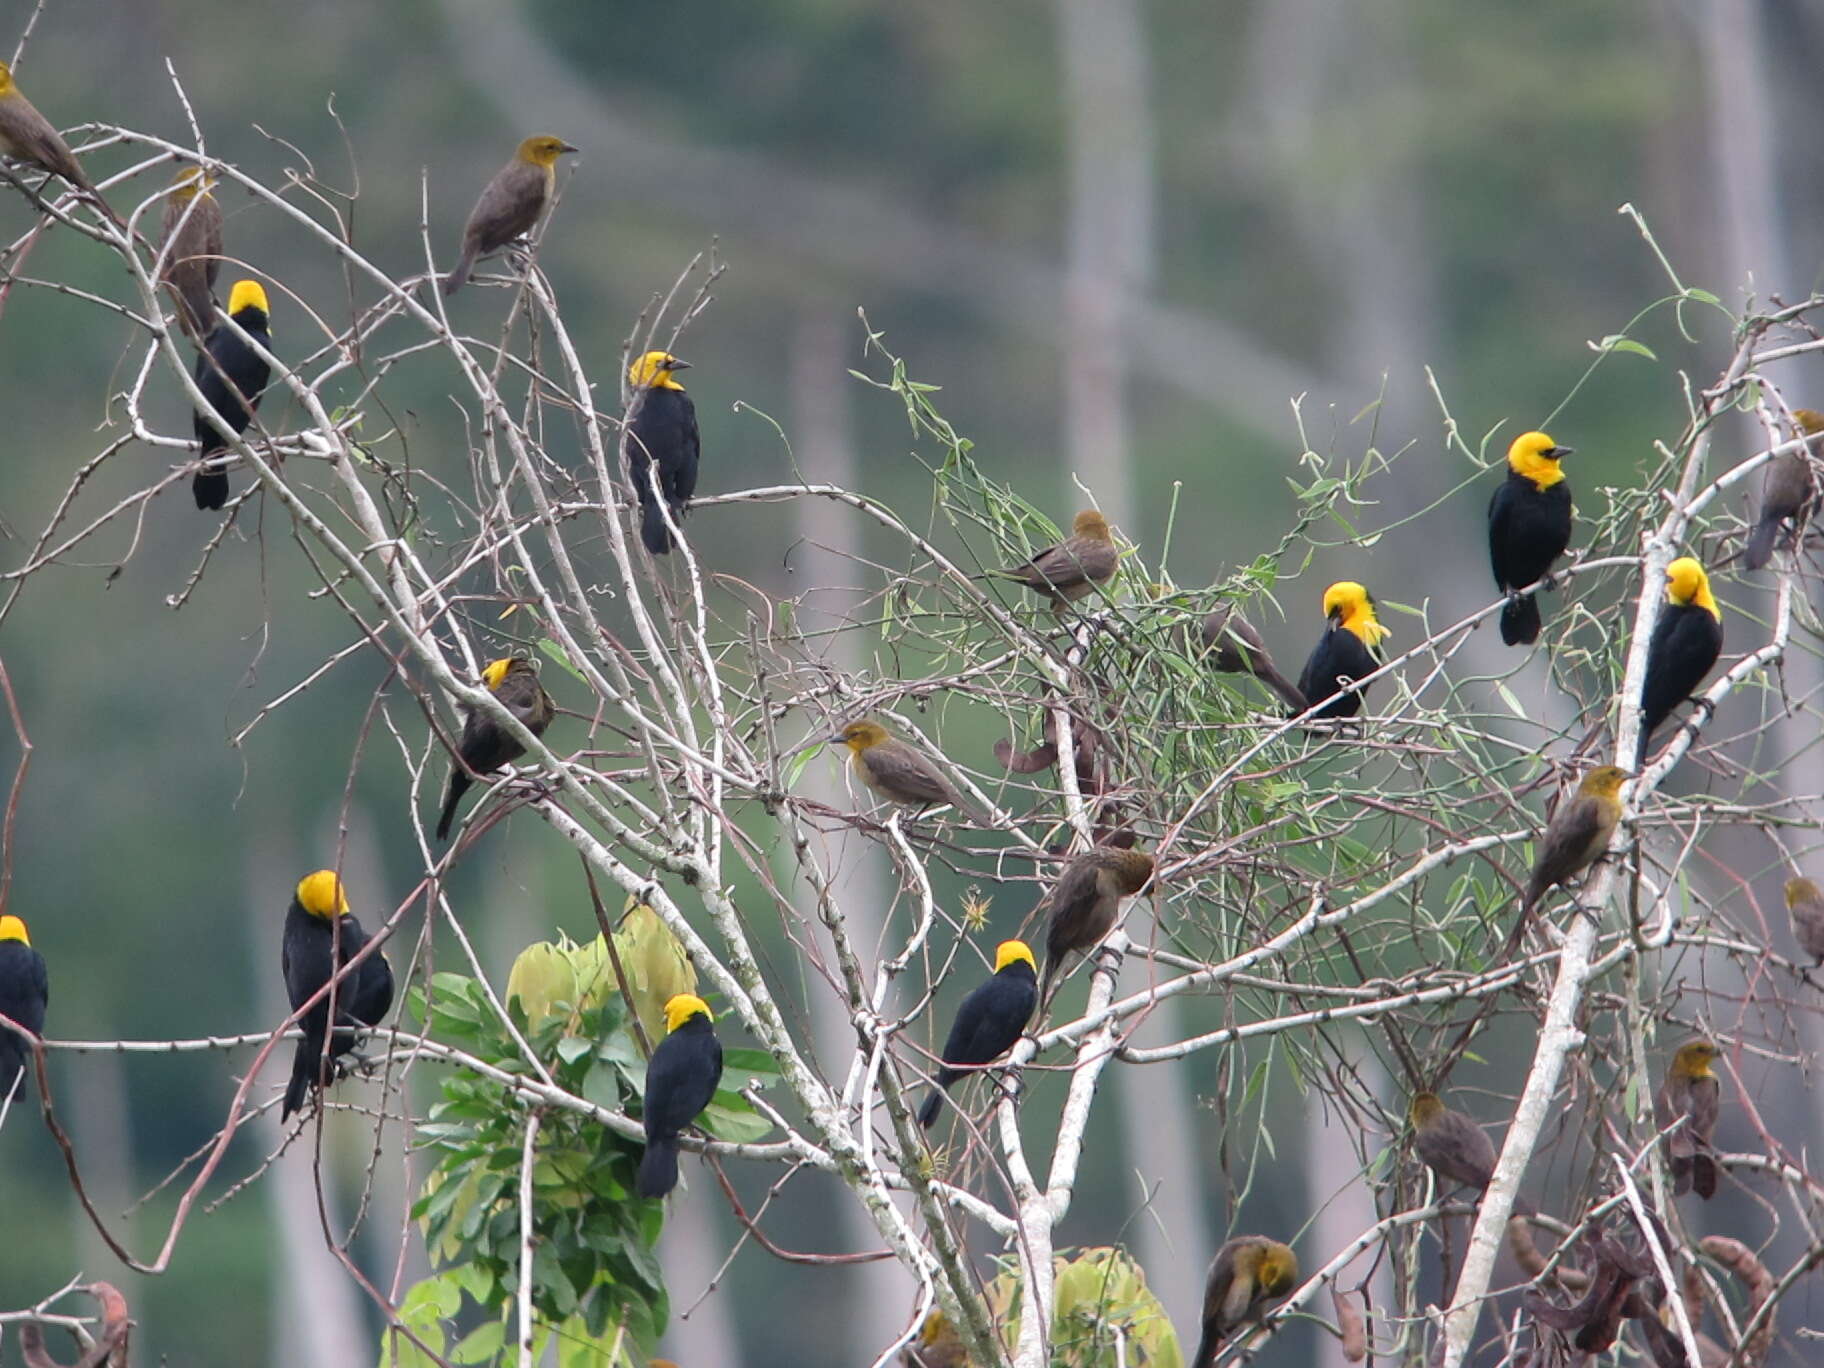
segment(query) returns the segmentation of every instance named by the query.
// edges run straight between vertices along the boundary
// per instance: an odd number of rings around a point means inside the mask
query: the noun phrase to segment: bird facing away
[[[1812,439],[1803,449],[1774,458],[1768,465],[1763,478],[1760,511],[1744,552],[1744,568],[1751,571],[1762,569],[1770,561],[1784,524],[1789,520],[1793,523],[1795,541],[1816,506],[1816,491],[1810,456],[1824,456],[1824,444]],[[1795,409],[1792,414],[1800,436],[1814,439],[1824,435],[1824,415],[1810,409]]]
[[[920,1125],[928,1129],[936,1120],[946,1091],[975,1068],[992,1063],[1017,1043],[1037,1003],[1036,968],[1031,950],[1022,940],[1008,940],[997,946],[993,975],[970,992],[960,1004],[946,1040],[934,1088],[917,1114]]]
[[[119,217],[99,194],[58,131],[32,104],[18,88],[8,63],[0,62],[0,154],[57,175],[92,201],[116,224],[125,227]]]
[[[0,1013],[36,1035],[42,1035],[49,996],[47,967],[41,954],[31,946],[25,921],[14,915],[0,916]],[[22,1095],[29,1072],[30,1046],[12,1030],[0,1025],[0,1107],[12,1095]]]
[[[213,327],[215,303],[212,290],[221,268],[224,245],[224,219],[221,207],[212,192],[214,183],[198,165],[181,167],[166,198],[159,251],[164,263],[160,271],[160,281],[169,289],[177,305],[179,323],[187,335],[201,345]]]
[[[700,451],[700,435],[693,401],[675,376],[691,364],[665,351],[649,351],[633,362],[628,374],[633,397],[623,439],[629,477],[641,510],[641,541],[651,555],[663,555],[673,549],[674,537],[651,487],[655,470],[664,510],[669,510],[673,524],[682,522],[697,486]]]
[[[1652,735],[1677,705],[1691,697],[1717,660],[1724,640],[1721,614],[1704,569],[1696,559],[1682,556],[1667,566],[1667,607],[1663,610],[1650,641],[1642,693],[1637,765],[1644,765]]]
[[[1071,856],[1057,881],[1034,909],[1034,917],[1046,918],[1046,958],[1040,996],[1041,1003],[1049,1001],[1053,980],[1061,974],[1067,957],[1075,951],[1088,955],[1115,927],[1122,899],[1139,893],[1154,875],[1153,855],[1133,848],[1098,845]]]
[[[295,1012],[329,982],[333,974],[362,951],[371,939],[350,911],[344,888],[333,870],[319,870],[299,881],[287,913],[282,940],[282,970],[291,1007]],[[391,1008],[394,992],[393,970],[382,952],[376,950],[335,987],[337,1029],[329,1031],[329,994],[312,1006],[299,1021],[303,1034],[295,1049],[292,1071],[282,1109],[282,1121],[300,1110],[313,1089],[337,1076],[335,1061],[353,1049],[357,1030],[378,1026]],[[326,1034],[328,1038],[328,1060],[324,1059]]]
[[[270,377],[270,366],[226,323],[217,323],[210,332],[195,365],[195,378],[199,389],[226,426],[237,435],[245,433]],[[258,282],[244,279],[235,283],[230,292],[229,317],[265,350],[272,350],[267,294]],[[205,466],[193,478],[193,492],[197,509],[222,509],[230,492],[227,471]],[[199,461],[207,463],[230,451],[228,444],[202,409],[194,413],[194,431],[200,446]]]
[[[531,231],[549,204],[555,192],[555,168],[559,156],[579,150],[556,136],[541,134],[524,139],[513,156],[490,181],[477,200],[465,227],[458,264],[444,282],[444,295],[453,295],[468,279],[477,261]]]
[[[1488,509],[1490,558],[1497,588],[1509,596],[1500,617],[1501,638],[1507,646],[1536,642],[1541,626],[1540,612],[1533,596],[1518,591],[1549,576],[1550,569],[1568,546],[1572,525],[1572,494],[1559,463],[1574,449],[1556,444],[1546,433],[1535,431],[1521,434],[1511,444],[1507,455],[1508,475],[1495,491]]]
[[[1693,1190],[1706,1201],[1715,1195],[1718,1174],[1712,1143],[1720,1107],[1720,1084],[1710,1064],[1721,1052],[1709,1039],[1695,1038],[1678,1047],[1656,1099],[1655,1117],[1658,1128],[1665,1133],[1664,1152],[1677,1196]],[[1684,1123],[1675,1130],[1669,1129],[1682,1119]]]
[[[668,1033],[648,1060],[643,1106],[646,1147],[636,1176],[636,1191],[642,1198],[657,1199],[671,1192],[678,1180],[679,1133],[699,1116],[713,1098],[723,1071],[722,1047],[714,1032],[709,1006],[693,994],[673,996],[664,1006]]]
[[[1225,1340],[1239,1328],[1262,1320],[1268,1303],[1292,1291],[1299,1278],[1299,1262],[1289,1246],[1256,1234],[1231,1239],[1219,1249],[1208,1274],[1202,1310],[1202,1330],[1197,1350],[1188,1368],[1210,1368]]]
[[[1288,706],[1294,715],[1305,712],[1308,700],[1277,668],[1258,631],[1230,604],[1211,611],[1201,622],[1201,636],[1205,650],[1204,663],[1215,672],[1252,675],[1273,690]]]
[[[453,765],[436,832],[437,841],[447,841],[458,803],[473,782],[471,775],[487,775],[525,755],[524,747],[493,718],[479,709],[468,710],[458,745],[457,763]],[[554,717],[555,703],[542,688],[537,671],[528,658],[517,656],[494,660],[483,671],[482,684],[532,735],[541,737]]]
[[[1380,667],[1374,651],[1390,632],[1376,618],[1374,601],[1363,584],[1345,580],[1328,586],[1322,602],[1327,621],[1326,631],[1306,662],[1297,688],[1316,709],[1311,716],[1316,719],[1347,719],[1358,715],[1366,698],[1366,686],[1349,687]]]
[[[1485,1131],[1466,1115],[1447,1108],[1436,1094],[1422,1091],[1411,1098],[1408,1116],[1414,1129],[1415,1149],[1422,1162],[1444,1183],[1471,1188],[1479,1195],[1487,1191],[1497,1162],[1496,1150]],[[1517,1196],[1513,1206],[1516,1214],[1529,1214],[1532,1208]]]
[[[1816,964],[1824,966],[1824,895],[1814,881],[1808,878],[1796,877],[1786,883],[1784,892],[1794,937],[1803,953],[1812,957]]]
[[[1054,610],[1061,611],[1065,604],[1083,599],[1112,578],[1119,562],[1119,552],[1104,514],[1090,508],[1075,515],[1072,534],[1063,541],[1042,549],[1025,562],[998,572],[1000,576],[1022,584],[1050,602]]]
[[[1605,854],[1621,815],[1620,789],[1630,776],[1617,766],[1600,766],[1586,774],[1572,798],[1559,804],[1539,842],[1535,860],[1522,901],[1522,913],[1531,909],[1551,888],[1576,877]]]
[[[850,766],[856,778],[874,792],[894,802],[922,809],[938,804],[950,804],[960,811],[968,811],[965,801],[931,759],[911,745],[890,735],[882,725],[867,718],[850,723],[829,739],[849,747]]]

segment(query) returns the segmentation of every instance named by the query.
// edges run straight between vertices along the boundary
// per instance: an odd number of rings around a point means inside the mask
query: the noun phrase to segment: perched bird
[[[1682,1044],[1676,1052],[1656,1099],[1655,1115],[1657,1127],[1664,1133],[1665,1156],[1673,1179],[1675,1196],[1694,1190],[1706,1201],[1715,1195],[1717,1184],[1717,1169],[1712,1143],[1720,1107],[1720,1084],[1710,1065],[1721,1053],[1712,1041],[1699,1037]],[[1676,1130],[1669,1129],[1682,1120]]]
[[[1416,1151],[1420,1159],[1443,1182],[1471,1188],[1479,1195],[1487,1191],[1498,1159],[1495,1148],[1484,1130],[1466,1115],[1447,1108],[1436,1094],[1422,1091],[1411,1098],[1408,1115],[1414,1129]],[[1514,1211],[1523,1215],[1531,1213],[1530,1205],[1516,1197]]]
[[[933,1310],[925,1319],[916,1342],[902,1350],[900,1358],[901,1368],[969,1368],[970,1361],[960,1336],[941,1310]]]
[[[1048,1003],[1053,979],[1061,973],[1067,957],[1074,951],[1087,955],[1114,929],[1121,901],[1142,891],[1154,874],[1154,860],[1151,854],[1126,846],[1097,845],[1070,857],[1061,875],[1034,910],[1034,916],[1047,918],[1046,957],[1039,1001]]]
[[[1216,672],[1252,675],[1273,690],[1295,714],[1305,712],[1309,702],[1301,691],[1279,672],[1258,631],[1241,616],[1233,606],[1225,605],[1209,613],[1202,621],[1201,634],[1205,650],[1205,663]]]
[[[320,991],[336,972],[364,949],[371,938],[351,912],[341,882],[333,870],[318,870],[299,882],[286,916],[282,946],[282,970],[291,1007],[295,1012]],[[303,1035],[296,1047],[291,1076],[282,1107],[282,1121],[302,1108],[312,1088],[336,1077],[335,1060],[353,1050],[357,1031],[378,1026],[391,1008],[394,992],[393,972],[384,954],[376,950],[335,987],[337,1029],[329,1031],[329,999],[327,995],[307,1011],[299,1022]],[[328,1038],[327,1079],[324,1056],[326,1034]]]
[[[828,740],[849,747],[851,771],[866,787],[889,800],[922,809],[938,804],[949,804],[964,812],[969,806],[931,759],[911,745],[891,736],[881,724],[865,719],[850,723]]]
[[[1539,842],[1534,866],[1522,899],[1522,913],[1531,909],[1551,888],[1571,880],[1601,858],[1606,851],[1621,815],[1620,789],[1630,776],[1617,766],[1600,766],[1590,771],[1580,783],[1575,795],[1559,804]]]
[[[664,1007],[668,1032],[648,1061],[643,1106],[646,1147],[636,1178],[636,1192],[645,1199],[660,1198],[672,1191],[678,1180],[679,1133],[699,1116],[713,1098],[723,1071],[722,1047],[713,1030],[711,1014],[703,1000],[687,993],[672,997]]]
[[[1771,558],[1784,522],[1793,521],[1795,537],[1815,507],[1816,491],[1810,456],[1824,456],[1823,443],[1808,441],[1809,452],[1803,449],[1774,458],[1768,465],[1763,478],[1760,512],[1744,552],[1744,567],[1750,571],[1762,569]],[[1808,409],[1795,409],[1793,413],[1800,435],[1809,438],[1824,436],[1824,414]]]
[[[1310,703],[1316,705],[1314,719],[1346,719],[1358,715],[1365,701],[1366,689],[1348,687],[1380,667],[1373,651],[1389,632],[1376,618],[1374,600],[1363,585],[1348,580],[1332,584],[1325,592],[1323,605],[1327,620],[1326,631],[1306,662],[1297,687]]]
[[[997,572],[1000,576],[1018,582],[1050,601],[1054,609],[1060,612],[1066,603],[1078,601],[1112,578],[1119,560],[1119,552],[1104,514],[1090,508],[1075,515],[1071,536],[1034,554],[1027,562]]]
[[[1788,881],[1785,886],[1785,898],[1795,939],[1803,952],[1813,957],[1817,964],[1824,965],[1824,895],[1815,882],[1808,878],[1798,877]]]
[[[473,781],[471,775],[486,775],[523,757],[525,748],[491,717],[478,708],[467,712],[458,745],[457,762],[452,769],[436,832],[438,841],[447,840],[459,801]],[[482,684],[533,736],[542,736],[554,717],[555,703],[543,689],[536,669],[527,657],[517,656],[493,660],[482,673]]]
[[[648,351],[632,364],[628,375],[635,394],[622,439],[630,479],[641,510],[641,540],[650,554],[667,554],[675,544],[659,503],[653,499],[651,472],[656,469],[659,491],[674,523],[681,523],[696,488],[700,451],[700,436],[693,402],[674,374],[691,365],[665,351]]]
[[[1501,638],[1507,646],[1536,642],[1541,626],[1540,611],[1532,595],[1519,591],[1545,577],[1569,544],[1572,524],[1572,493],[1559,464],[1574,449],[1558,445],[1546,433],[1534,431],[1521,434],[1511,444],[1507,456],[1508,476],[1495,491],[1488,509],[1489,542],[1492,568],[1498,589],[1509,595],[1500,617]]]
[[[477,261],[532,230],[555,194],[555,167],[559,156],[579,150],[556,136],[541,134],[522,141],[513,157],[488,183],[475,205],[465,227],[459,262],[444,283],[444,293],[451,296],[467,281]]]
[[[1290,1293],[1299,1279],[1299,1265],[1296,1255],[1286,1244],[1252,1234],[1231,1239],[1219,1249],[1208,1274],[1202,1312],[1202,1330],[1196,1354],[1189,1360],[1188,1368],[1210,1368],[1225,1340],[1240,1327],[1262,1320],[1269,1302]]]
[[[15,915],[0,916],[0,1013],[34,1034],[42,1035],[49,997],[47,968],[42,955],[31,946],[25,922]],[[0,1107],[10,1096],[23,1094],[31,1052],[27,1043],[11,1030],[0,1025]]]
[[[201,344],[213,327],[215,303],[212,288],[220,272],[224,241],[224,214],[212,191],[214,183],[198,165],[181,167],[166,199],[159,252],[164,262],[159,280],[169,288],[178,306],[178,320],[187,335]]]
[[[57,129],[37,110],[18,88],[8,64],[0,61],[0,154],[57,175],[88,198],[114,222],[124,227],[119,217],[99,194]]]
[[[994,974],[965,997],[958,1009],[942,1052],[942,1064],[936,1075],[936,1085],[918,1113],[920,1125],[928,1129],[936,1120],[946,1091],[975,1067],[989,1064],[1013,1047],[1019,1039],[1037,1003],[1036,969],[1030,948],[1020,940],[1008,940],[997,946]]]
[[[267,363],[225,323],[217,323],[209,333],[195,365],[195,379],[200,390],[226,426],[237,435],[244,433],[259,405],[271,371]],[[222,509],[230,492],[227,472],[206,465],[229,450],[228,444],[202,409],[194,413],[194,431],[201,448],[199,460],[206,464],[193,478],[193,492],[197,509]],[[245,279],[236,282],[230,291],[229,316],[248,335],[268,351],[272,350],[267,294],[257,281]]]
[[[1723,641],[1721,613],[1701,564],[1693,558],[1682,557],[1671,562],[1666,569],[1668,606],[1663,610],[1650,641],[1642,693],[1637,765],[1644,765],[1651,736],[1678,704],[1690,698],[1717,660]]]

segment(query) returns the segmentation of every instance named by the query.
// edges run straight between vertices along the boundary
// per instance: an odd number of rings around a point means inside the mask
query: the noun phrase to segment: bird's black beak
[[[843,743],[845,738],[842,733],[835,733],[825,738],[827,743]]]
[[[560,144],[559,155],[565,154],[578,153],[581,149],[573,145],[564,142]]]
[[[691,368],[692,363],[673,357],[668,360],[666,364],[666,370],[675,371]]]
[[[1576,448],[1560,445],[1556,445],[1544,454],[1551,459],[1560,459],[1574,454]]]

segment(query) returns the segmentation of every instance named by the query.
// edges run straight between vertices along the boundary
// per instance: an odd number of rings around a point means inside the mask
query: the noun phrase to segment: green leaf
[[[1603,337],[1595,349],[1602,353],[1615,352],[1626,352],[1642,356],[1651,361],[1657,361],[1657,356],[1642,343],[1621,334],[1614,334]]]
[[[716,1139],[738,1143],[750,1143],[760,1140],[772,1132],[771,1122],[760,1116],[746,1101],[731,1093],[719,1091],[697,1122]]]

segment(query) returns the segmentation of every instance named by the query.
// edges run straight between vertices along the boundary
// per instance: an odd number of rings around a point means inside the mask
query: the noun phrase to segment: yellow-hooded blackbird
[[[1539,842],[1534,865],[1522,901],[1523,912],[1532,908],[1550,889],[1577,876],[1606,853],[1622,812],[1618,792],[1630,775],[1616,766],[1600,766],[1590,771],[1580,783],[1575,795],[1559,804]]]
[[[1376,618],[1374,600],[1363,585],[1348,580],[1332,584],[1325,592],[1323,606],[1327,621],[1326,631],[1311,654],[1302,672],[1297,688],[1310,704],[1317,705],[1312,717],[1318,719],[1346,719],[1358,715],[1365,701],[1366,687],[1349,687],[1380,667],[1374,651],[1389,632]]]
[[[0,152],[10,159],[23,162],[57,175],[88,198],[118,225],[124,226],[119,217],[99,194],[58,131],[32,104],[19,89],[6,62],[0,62]]]
[[[1296,1255],[1286,1244],[1256,1235],[1234,1237],[1219,1249],[1208,1274],[1202,1312],[1202,1328],[1198,1347],[1189,1368],[1211,1368],[1225,1340],[1243,1326],[1262,1320],[1269,1302],[1290,1293],[1299,1279],[1299,1265]]]
[[[1076,514],[1071,537],[1041,550],[1024,563],[998,572],[1000,576],[1020,583],[1050,601],[1055,610],[1086,597],[1112,577],[1118,565],[1119,552],[1104,514],[1091,508]]]
[[[708,1006],[695,995],[681,994],[669,999],[665,1008],[668,1034],[648,1060],[643,1106],[646,1147],[636,1176],[637,1195],[650,1199],[663,1197],[675,1187],[678,1179],[679,1133],[699,1116],[713,1098],[723,1071],[722,1047],[714,1032]]]
[[[25,922],[15,915],[0,916],[0,1013],[36,1035],[42,1035],[49,997],[47,968],[41,954],[31,946]],[[11,1095],[22,1095],[31,1054],[27,1043],[11,1030],[0,1025],[0,1106]]]
[[[890,735],[884,726],[867,718],[850,723],[828,740],[845,745],[850,751],[852,772],[867,788],[892,801],[922,809],[939,804],[950,804],[962,812],[969,811],[968,805],[932,760],[911,745]]]
[[[214,327],[214,300],[212,289],[220,271],[224,246],[224,218],[220,205],[212,193],[214,183],[199,166],[181,167],[166,199],[159,252],[163,260],[159,280],[169,288],[177,304],[179,323],[187,335],[200,344]]]
[[[468,280],[477,261],[531,231],[555,195],[555,167],[559,156],[579,150],[556,136],[541,134],[524,139],[511,159],[492,178],[477,201],[466,224],[458,264],[444,282],[444,293],[451,296]]]
[[[452,769],[436,833],[438,841],[447,840],[458,803],[473,781],[471,775],[486,775],[524,756],[524,748],[489,716],[478,709],[467,713],[458,746],[458,758]],[[482,684],[531,734],[542,737],[554,715],[555,705],[540,683],[538,673],[528,658],[517,656],[492,661],[483,672]]]
[[[1690,698],[1718,659],[1723,641],[1721,613],[1704,570],[1695,558],[1680,557],[1667,566],[1667,602],[1650,641],[1642,695],[1637,765],[1645,765],[1651,736],[1678,704]]]
[[[1534,431],[1521,434],[1509,445],[1507,478],[1496,489],[1488,509],[1489,540],[1492,568],[1497,587],[1509,596],[1500,616],[1500,630],[1505,645],[1528,644],[1536,641],[1541,627],[1540,611],[1532,595],[1519,591],[1545,577],[1569,544],[1572,525],[1572,493],[1559,464],[1574,449],[1556,444],[1546,433]]]
[[[1225,605],[1209,613],[1202,621],[1201,634],[1205,651],[1204,662],[1216,672],[1252,675],[1273,690],[1295,714],[1304,712],[1309,703],[1298,688],[1279,672],[1259,633],[1233,606]]]
[[[1122,899],[1140,893],[1155,873],[1153,856],[1135,848],[1098,845],[1071,856],[1057,882],[1034,909],[1034,916],[1047,918],[1046,959],[1041,986],[1040,1002],[1049,1002],[1052,981],[1062,973],[1066,958],[1075,951],[1087,955],[1114,929]]]
[[[649,351],[630,366],[629,381],[634,393],[623,440],[630,479],[641,510],[641,539],[648,552],[655,555],[670,553],[675,542],[651,487],[655,472],[663,505],[675,523],[682,523],[697,483],[701,440],[693,402],[675,374],[691,364],[663,351]]]
[[[195,379],[200,390],[226,426],[237,435],[244,433],[259,405],[271,371],[267,363],[225,323],[217,323],[209,333],[195,365]],[[194,414],[194,429],[204,466],[193,478],[193,494],[198,509],[221,509],[229,496],[229,479],[226,471],[208,465],[229,450],[229,445],[203,410]],[[257,281],[243,278],[232,286],[228,311],[231,319],[264,349],[272,350],[267,294]]]
[[[337,971],[365,948],[370,938],[351,912],[342,884],[333,870],[318,870],[299,882],[286,916],[282,946],[282,969],[289,999],[294,1012],[318,993]],[[313,1087],[336,1076],[334,1061],[353,1049],[358,1030],[378,1026],[392,1006],[394,983],[391,967],[384,954],[377,949],[335,987],[337,1029],[329,1033],[329,994],[315,1004],[299,1021],[303,1034],[295,1050],[291,1076],[282,1107],[282,1121],[301,1109]],[[328,1061],[324,1059],[326,1037],[328,1033]]]
[[[1808,878],[1796,877],[1786,883],[1784,892],[1794,937],[1803,953],[1812,957],[1817,964],[1824,965],[1824,895],[1814,881]]]
[[[1795,537],[1815,508],[1816,494],[1810,455],[1824,456],[1824,442],[1813,440],[1806,443],[1810,453],[1803,449],[1774,458],[1768,465],[1763,478],[1760,511],[1744,552],[1744,567],[1751,571],[1762,569],[1771,559],[1783,525],[1789,520],[1793,521]],[[1824,415],[1810,409],[1795,409],[1792,414],[1800,436],[1814,439],[1824,435]]]
[[[1706,1201],[1714,1196],[1717,1186],[1717,1169],[1712,1143],[1720,1107],[1720,1083],[1710,1064],[1721,1052],[1709,1039],[1695,1038],[1678,1047],[1656,1099],[1656,1124],[1665,1135],[1665,1156],[1674,1184],[1675,1196],[1694,1190]],[[1669,1129],[1682,1119],[1684,1123],[1675,1130]]]
[[[969,993],[960,1004],[944,1046],[942,1064],[936,1075],[936,1085],[918,1113],[919,1124],[927,1129],[936,1121],[946,1091],[975,1068],[991,1063],[1017,1044],[1037,1002],[1036,968],[1030,948],[1020,940],[1008,940],[997,946],[993,975]]]

